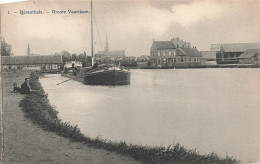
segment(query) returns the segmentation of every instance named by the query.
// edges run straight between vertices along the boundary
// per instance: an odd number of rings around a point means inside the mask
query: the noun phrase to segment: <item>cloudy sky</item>
[[[95,13],[94,30],[95,52],[103,50],[105,45],[106,35],[108,36],[110,50],[126,50],[126,56],[132,56],[149,55],[150,48],[153,40],[169,40],[174,37],[179,37],[185,41],[191,42],[192,46],[196,46],[200,51],[205,50],[209,50],[210,44],[219,43],[260,42],[260,6],[258,0],[176,0],[169,1],[149,0],[130,0],[126,1],[118,0],[94,0],[93,4]],[[2,26],[2,35],[6,41],[13,46],[13,53],[16,55],[26,55],[27,45],[30,44],[31,52],[45,55],[66,50],[72,53],[81,53],[85,51],[90,55],[90,14],[47,14],[53,10],[61,11],[74,10],[85,10],[90,11],[90,1],[74,0],[59,1],[55,0],[34,0],[34,1],[5,4],[1,6]],[[39,14],[21,15],[19,10],[41,10],[45,14]]]

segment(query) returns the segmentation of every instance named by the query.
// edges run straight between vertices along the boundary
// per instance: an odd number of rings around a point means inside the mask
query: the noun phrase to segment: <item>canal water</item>
[[[123,86],[89,86],[73,80],[57,85],[59,83],[68,79],[59,75],[47,75],[39,80],[48,94],[51,103],[56,106],[59,113],[59,117],[64,121],[69,122],[73,125],[78,125],[82,132],[93,138],[97,137],[114,141],[123,141],[136,144],[156,146],[167,146],[179,143],[184,146],[191,149],[195,149],[203,154],[214,152],[222,156],[233,156],[244,161],[259,161],[260,145],[260,69],[250,69],[227,68],[223,69],[195,69],[141,70],[131,70],[131,85]]]

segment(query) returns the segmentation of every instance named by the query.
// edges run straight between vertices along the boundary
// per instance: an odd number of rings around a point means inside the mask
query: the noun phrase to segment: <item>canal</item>
[[[97,137],[114,141],[123,141],[136,144],[156,146],[167,146],[178,143],[190,149],[195,149],[203,154],[214,152],[222,156],[230,155],[245,161],[255,161],[259,160],[260,146],[260,102],[260,69],[252,69],[225,68],[221,69],[203,69],[131,70],[131,85],[123,86],[88,86],[76,81],[71,80],[60,85],[57,84],[68,79],[60,75],[47,75],[39,80],[48,94],[50,102],[55,106],[59,112],[59,117],[64,121],[69,122],[73,125],[78,125],[82,132],[90,137]]]

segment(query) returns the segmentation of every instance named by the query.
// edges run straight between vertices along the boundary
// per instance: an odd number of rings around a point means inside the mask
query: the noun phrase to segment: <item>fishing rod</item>
[[[76,78],[69,77],[67,78],[71,78],[70,79],[63,81],[57,84],[58,85],[59,85],[66,82],[71,80],[75,80]]]
[[[58,85],[59,85],[68,81],[72,80],[73,79],[70,79],[66,80],[57,84]]]

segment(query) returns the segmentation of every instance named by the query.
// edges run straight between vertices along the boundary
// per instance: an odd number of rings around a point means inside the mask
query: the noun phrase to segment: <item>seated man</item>
[[[25,81],[21,86],[20,94],[29,94],[30,92],[30,88],[28,82],[29,82],[29,78],[25,78]]]
[[[16,93],[20,92],[20,90],[21,88],[17,86],[17,83],[14,83],[13,85],[14,87],[12,92]]]

